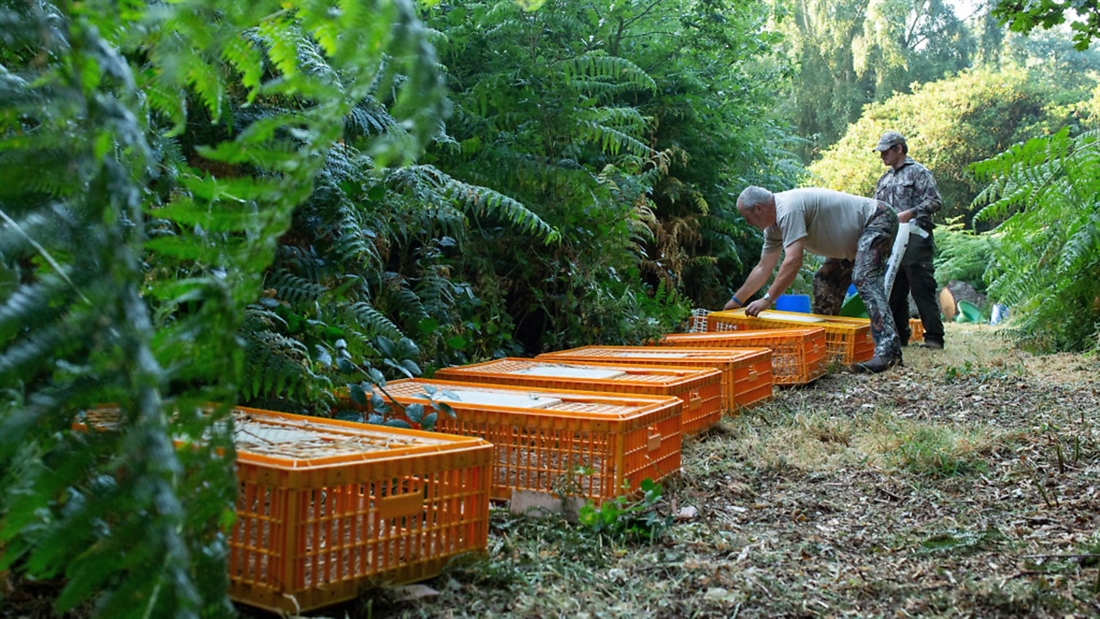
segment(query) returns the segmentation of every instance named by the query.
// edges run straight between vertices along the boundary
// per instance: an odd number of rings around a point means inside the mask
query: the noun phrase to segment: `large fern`
[[[1100,260],[1100,144],[1097,131],[1071,136],[1066,128],[1052,137],[1034,139],[972,167],[976,173],[990,182],[976,202],[984,206],[976,218],[1000,223],[996,230],[1001,240],[987,274],[990,296],[1011,307],[1013,333],[1027,346],[1043,351],[1095,349],[1100,346]]]
[[[261,297],[262,278],[295,207],[311,194],[314,178],[344,128],[347,116],[369,92],[387,91],[392,117],[415,120],[371,143],[374,165],[407,160],[436,128],[441,91],[427,37],[406,1],[356,3],[338,14],[314,3],[189,1],[166,4],[92,2],[57,7],[45,2],[0,4],[3,43],[0,83],[0,365],[4,389],[0,405],[0,566],[35,579],[63,576],[66,584],[55,604],[60,612],[86,601],[99,617],[229,616],[224,528],[231,519],[234,489],[228,408],[240,387],[243,350],[236,337],[247,306]],[[81,411],[106,403],[119,407],[113,431],[73,431]],[[280,381],[301,378],[282,369],[261,378],[265,390],[280,391]],[[344,247],[344,255],[370,256],[368,247]],[[299,345],[272,339],[276,346],[302,355]]]
[[[164,401],[172,372],[158,356],[158,341],[142,291],[142,197],[146,174],[155,164],[141,119],[139,97],[133,75],[123,56],[86,20],[61,21],[52,7],[38,6],[22,16],[5,10],[5,21],[19,23],[31,33],[49,32],[45,39],[24,39],[26,46],[56,59],[58,65],[17,67],[28,79],[5,80],[0,148],[4,181],[0,193],[4,266],[18,284],[0,307],[0,377],[10,387],[0,409],[0,470],[4,471],[0,541],[7,544],[0,565],[25,571],[34,577],[68,576],[56,605],[61,611],[93,597],[98,613],[107,616],[162,614],[189,616],[228,614],[225,571],[215,569],[226,550],[216,528],[231,505],[232,486],[228,466],[217,475],[205,470],[207,486],[194,479],[203,458],[210,458],[216,449],[233,452],[224,435],[213,431],[195,451],[174,451],[170,437],[201,437],[205,425],[189,417],[170,423],[164,411],[197,396],[227,395],[216,379],[207,391],[179,392],[173,405]],[[123,418],[119,433],[74,433],[71,428],[79,409],[106,402],[116,402]],[[179,498],[184,494],[209,506],[201,512],[187,509]],[[184,283],[177,292],[194,294],[201,286]]]
[[[243,394],[250,403],[269,405],[273,402],[322,415],[331,413],[331,387],[352,378],[363,379],[359,372],[348,373],[333,361],[344,354],[362,370],[401,366],[404,360],[387,360],[380,342],[415,338],[420,346],[399,348],[423,352],[417,362],[440,366],[463,358],[462,350],[478,338],[469,331],[479,325],[465,309],[481,303],[464,267],[454,265],[473,225],[500,225],[551,243],[559,234],[519,202],[490,189],[458,182],[429,165],[394,166],[381,171],[354,145],[367,141],[371,135],[348,136],[346,143],[330,149],[309,198],[296,212],[264,281],[263,321],[251,321],[241,333],[249,345]],[[376,103],[359,104],[350,116],[358,118]]]

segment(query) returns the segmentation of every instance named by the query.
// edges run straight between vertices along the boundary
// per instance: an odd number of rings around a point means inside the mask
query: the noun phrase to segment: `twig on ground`
[[[1080,554],[1043,554],[1023,555],[1022,558],[1027,558],[1029,559],[1034,558],[1047,559],[1051,558],[1066,559],[1098,558],[1100,558],[1100,554],[1096,553],[1084,553]]]

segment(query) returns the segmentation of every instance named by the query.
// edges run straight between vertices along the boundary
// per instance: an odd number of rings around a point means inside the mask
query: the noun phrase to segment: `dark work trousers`
[[[924,330],[924,341],[944,343],[944,328],[939,304],[936,295],[937,285],[934,275],[933,257],[935,245],[930,232],[927,239],[914,234],[910,236],[906,252],[898,270],[890,298],[890,306],[902,346],[907,344],[910,336],[908,298],[911,293],[917,307]]]
[[[901,345],[885,291],[885,272],[898,228],[897,216],[893,209],[880,204],[877,210],[868,221],[858,241],[855,260],[827,258],[820,269],[815,273],[813,285],[813,312],[822,315],[838,315],[849,284],[854,283],[870,317],[872,336],[875,342],[875,355],[887,360],[901,359]]]

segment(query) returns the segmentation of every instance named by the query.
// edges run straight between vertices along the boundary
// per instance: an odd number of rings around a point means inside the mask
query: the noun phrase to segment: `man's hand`
[[[758,316],[761,312],[770,308],[772,304],[771,301],[761,298],[751,303],[745,307],[745,314],[754,317]]]
[[[740,309],[742,306],[733,300],[727,301],[722,310],[729,310]]]
[[[899,223],[907,223],[915,217],[916,213],[914,209],[907,209],[909,210],[902,211],[898,213],[898,219]]]

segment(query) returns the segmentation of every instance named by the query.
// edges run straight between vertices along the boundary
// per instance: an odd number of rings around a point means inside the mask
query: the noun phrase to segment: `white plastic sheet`
[[[893,247],[892,252],[887,264],[887,268],[885,276],[885,290],[887,298],[889,298],[896,275],[902,259],[908,246],[910,235],[914,234],[923,238],[927,237],[929,234],[919,227],[906,222],[907,223],[900,223]]]

